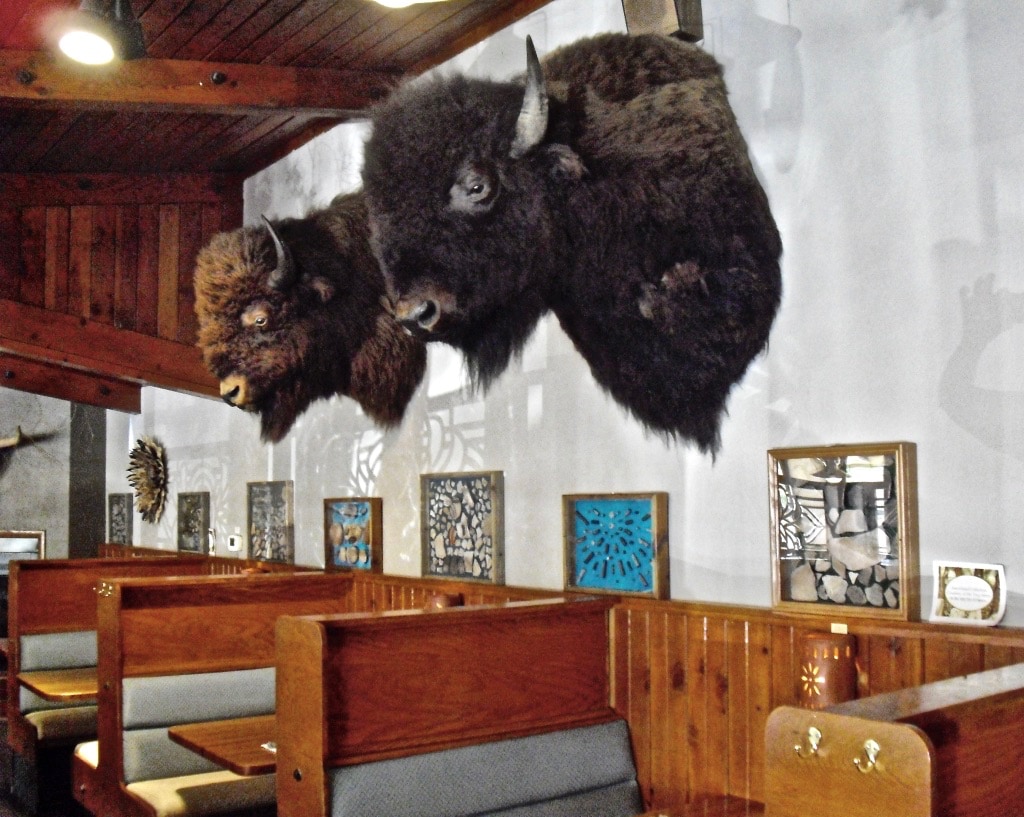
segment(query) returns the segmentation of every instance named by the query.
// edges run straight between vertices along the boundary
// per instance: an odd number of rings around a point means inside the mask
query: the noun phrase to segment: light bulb
[[[112,61],[114,56],[113,48],[107,40],[93,32],[77,29],[66,33],[59,39],[59,46],[62,52],[72,59],[85,64],[96,65],[106,64]]]

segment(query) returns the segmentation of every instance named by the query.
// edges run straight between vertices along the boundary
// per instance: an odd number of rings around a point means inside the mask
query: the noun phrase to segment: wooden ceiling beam
[[[0,50],[0,102],[31,107],[94,110],[125,110],[226,115],[288,114],[344,120],[358,117],[365,108],[385,95],[403,76],[394,73],[158,59],[142,59],[98,67],[79,66],[42,51]]]
[[[0,352],[0,386],[84,404],[131,413],[139,413],[141,409],[141,385],[49,363]]]

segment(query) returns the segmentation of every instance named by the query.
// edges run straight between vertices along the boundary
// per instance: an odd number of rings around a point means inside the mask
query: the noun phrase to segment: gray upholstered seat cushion
[[[625,817],[642,812],[642,805],[625,721],[616,722],[402,758],[333,769],[329,775],[333,817],[473,817],[499,814],[503,817]]]

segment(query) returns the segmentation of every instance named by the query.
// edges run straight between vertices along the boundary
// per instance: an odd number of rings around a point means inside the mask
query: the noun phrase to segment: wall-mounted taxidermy
[[[529,40],[527,84],[487,82],[458,76],[408,84],[375,109],[363,173],[374,243],[398,318],[419,337],[446,342],[462,350],[475,381],[486,387],[522,348],[541,316],[551,309],[590,366],[597,381],[648,428],[671,437],[694,440],[705,452],[717,450],[721,417],[730,391],[765,345],[781,298],[780,237],[731,109],[718,63],[700,48],[663,36],[602,35],[558,49],[540,66]]]
[[[196,311],[199,321],[199,345],[209,368],[220,381],[221,396],[230,404],[260,415],[263,440],[277,443],[313,401],[339,394],[354,398],[376,423],[386,428],[398,424],[424,373],[426,357],[422,343],[405,333],[385,306],[383,277],[370,249],[365,204],[361,194],[340,195],[326,208],[299,219],[287,219],[216,235],[198,255],[195,273]]]

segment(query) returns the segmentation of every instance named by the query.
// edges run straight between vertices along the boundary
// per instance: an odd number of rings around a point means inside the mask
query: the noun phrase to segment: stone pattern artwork
[[[480,472],[476,473],[430,474],[421,475],[421,503],[423,534],[423,574],[501,583],[504,579],[503,552],[503,474],[499,472]]]
[[[844,455],[789,458],[777,460],[777,521],[776,530],[781,600],[891,610],[900,609],[902,572],[899,542],[899,504],[895,454]]]

